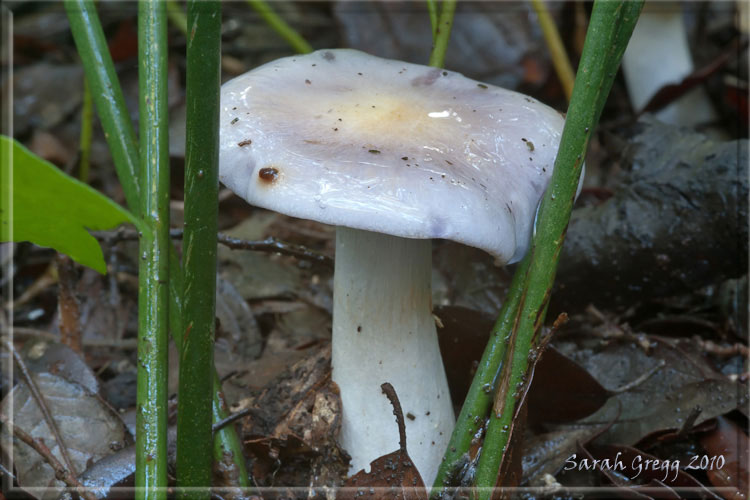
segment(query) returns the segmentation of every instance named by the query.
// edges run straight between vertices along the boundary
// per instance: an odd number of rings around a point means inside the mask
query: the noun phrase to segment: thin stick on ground
[[[332,258],[309,249],[305,246],[285,242],[273,237],[269,237],[262,240],[246,240],[230,236],[224,233],[217,233],[217,242],[233,250],[246,250],[280,254],[319,264],[333,270],[334,262]],[[93,233],[96,238],[110,245],[120,241],[131,241],[139,239],[136,231],[129,228],[121,228],[114,231],[102,231]],[[181,229],[170,229],[170,237],[174,239],[181,239],[185,232]]]
[[[241,249],[277,253],[283,255],[291,256],[321,264],[333,270],[333,259],[327,256],[312,251],[301,245],[292,244],[280,241],[275,238],[271,237],[261,240],[250,241],[232,237],[219,232],[217,236],[218,242],[231,249]]]
[[[97,500],[97,497],[80,483],[74,474],[60,462],[56,458],[45,444],[40,439],[35,439],[18,426],[14,425],[6,415],[0,413],[0,421],[3,425],[8,426],[14,436],[35,450],[54,470],[56,479],[65,483],[68,487],[73,488],[78,495],[86,500]]]
[[[75,476],[77,472],[70,457],[66,446],[62,438],[58,428],[50,412],[43,395],[39,390],[21,356],[19,355],[10,341],[6,340],[3,345],[11,354],[16,365],[20,373],[21,378],[28,388],[31,394],[38,406],[49,429],[59,446],[61,455],[69,471]]]

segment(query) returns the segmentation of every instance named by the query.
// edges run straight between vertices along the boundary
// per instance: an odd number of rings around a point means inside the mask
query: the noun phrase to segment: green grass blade
[[[429,66],[443,67],[445,63],[445,57],[453,23],[454,15],[456,7],[456,0],[444,0],[441,4],[441,8],[437,26],[433,31],[434,35],[433,44],[433,48],[429,60]]]
[[[167,496],[167,381],[168,366],[169,252],[171,244],[169,234],[169,169],[167,91],[167,20],[165,4],[156,0],[140,1],[138,15],[139,81],[141,217],[152,230],[144,233],[140,240],[139,285],[139,325],[136,436],[136,498],[150,500],[164,500]]]
[[[529,355],[537,347],[554,279],[558,259],[573,206],[588,142],[597,123],[631,34],[643,5],[642,1],[625,1],[597,0],[594,5],[567,117],[553,174],[539,210],[536,231],[528,257],[529,265],[519,306],[518,321],[511,334],[511,341],[497,386],[508,390],[499,394],[498,398],[504,398],[496,412],[492,412],[476,474],[476,484],[479,488],[479,499],[489,499],[497,478],[499,467],[508,442],[520,392],[515,389],[523,384],[529,364]]]
[[[106,137],[121,137],[119,131],[128,130],[131,138],[127,140],[121,154],[113,153],[118,177],[125,192],[128,205],[133,212],[139,212],[140,206],[137,176],[129,165],[139,166],[139,156],[136,139],[115,73],[106,71],[104,76],[99,74],[105,68],[114,68],[95,8],[92,2],[83,0],[68,0],[66,8],[73,35],[82,60],[90,63],[84,64],[85,76],[90,82],[106,77],[112,84],[102,84],[100,92],[95,93],[97,109]],[[181,260],[172,244],[169,249],[170,296],[169,321],[172,338],[180,351],[181,346],[183,299]],[[227,426],[216,435],[217,447],[215,458],[227,467],[233,466],[237,470],[238,486],[247,486],[247,478],[240,440],[233,426]],[[221,411],[223,398],[219,389],[214,392],[214,422],[222,421],[226,416],[226,412]],[[230,464],[227,457],[234,457],[234,463]],[[105,115],[116,119],[104,119]],[[217,374],[213,378],[218,381]]]
[[[464,454],[469,450],[472,440],[481,426],[484,425],[484,417],[493,400],[495,380],[507,349],[508,337],[514,326],[521,297],[522,286],[528,267],[528,260],[523,260],[516,269],[511,286],[492,331],[488,342],[459,415],[442,462],[433,485],[433,498],[440,498],[443,487],[450,486],[449,480],[461,465]]]
[[[87,79],[84,76],[84,82],[83,101],[81,113],[81,131],[79,143],[79,166],[78,179],[85,183],[89,183],[90,167],[90,157],[93,133],[93,99],[90,86]]]
[[[438,13],[437,0],[426,0],[426,3],[429,17],[432,31],[433,41],[435,41],[436,32],[438,21]]]
[[[133,212],[138,216],[139,204],[139,189],[137,172],[139,168],[138,145],[135,134],[125,103],[121,88],[107,46],[106,40],[92,0],[65,0],[65,6],[72,34],[86,74],[86,78],[91,88],[98,115],[102,124],[105,134],[128,205]]]
[[[180,366],[177,439],[177,474],[180,499],[209,500],[212,474],[213,442],[212,426],[213,362],[216,299],[218,190],[219,119],[221,4],[215,1],[191,0],[188,4],[188,22],[191,32],[187,47],[186,86],[186,131],[184,262],[184,328]]]
[[[166,2],[167,14],[169,19],[172,23],[183,35],[188,36],[188,24],[187,17],[180,5],[176,0],[165,0]]]
[[[309,53],[314,50],[305,39],[285,21],[263,0],[245,0],[264,20],[269,26],[273,29],[298,53]]]

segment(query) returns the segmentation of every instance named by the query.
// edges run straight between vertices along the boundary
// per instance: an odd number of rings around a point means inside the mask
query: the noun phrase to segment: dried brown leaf
[[[381,387],[393,405],[399,432],[399,450],[383,456],[371,462],[369,471],[361,470],[346,480],[336,497],[346,500],[358,500],[362,496],[374,500],[427,500],[427,492],[420,474],[407,453],[405,425],[403,413],[395,391],[389,383],[384,383]]]
[[[119,419],[95,396],[81,386],[49,373],[40,373],[33,376],[38,388],[43,395],[67,448],[74,466],[79,471],[85,470],[89,462],[94,462],[122,447],[126,439],[126,431]],[[36,452],[26,445],[15,440],[9,441],[7,429],[3,428],[4,450],[12,452],[19,485],[38,499],[54,499],[62,490],[63,484],[56,480],[54,471]],[[4,399],[0,407],[2,413],[11,417],[14,423],[36,439],[43,439],[55,457],[61,458],[60,448],[47,426],[37,404],[24,384],[18,384]]]

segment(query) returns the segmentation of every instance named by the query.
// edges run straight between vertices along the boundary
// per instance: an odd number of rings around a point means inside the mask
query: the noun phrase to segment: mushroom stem
[[[340,443],[352,457],[352,471],[369,470],[370,462],[399,448],[399,437],[390,404],[381,393],[380,385],[387,381],[395,388],[406,416],[407,451],[426,484],[432,484],[455,421],[446,377],[442,362],[431,305],[431,240],[409,239],[338,226],[336,238],[332,353],[333,379],[340,387],[343,407]]]

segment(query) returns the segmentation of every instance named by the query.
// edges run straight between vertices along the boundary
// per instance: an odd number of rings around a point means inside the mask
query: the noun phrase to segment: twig
[[[0,463],[0,473],[6,475],[12,479],[15,480],[16,478],[14,474],[6,468]]]
[[[324,255],[314,252],[301,245],[297,245],[283,242],[271,237],[261,240],[251,241],[234,238],[222,233],[217,233],[218,242],[226,246],[231,249],[241,249],[257,251],[273,252],[298,258],[318,263],[333,269],[333,259]]]
[[[6,340],[3,345],[13,357],[23,380],[26,384],[30,392],[40,409],[47,425],[58,444],[62,456],[70,472],[75,476],[77,473],[63,440],[43,397],[36,384],[33,380],[27,366],[10,341]]]
[[[399,448],[402,453],[407,453],[406,444],[406,438],[404,417],[401,405],[395,390],[391,384],[386,382],[381,385],[381,389],[388,399],[393,407],[393,413],[395,416],[397,421],[399,432]]]
[[[0,334],[4,337],[1,341],[6,341],[11,338],[16,339],[40,339],[52,342],[60,342],[59,336],[50,332],[33,328],[25,327],[13,326],[12,329],[8,328],[0,327]],[[101,339],[91,338],[83,341],[83,345],[89,347],[102,348],[133,349],[137,349],[137,339],[133,338],[117,339]]]
[[[688,415],[681,429],[677,432],[676,436],[682,437],[688,434],[688,433],[693,427],[697,419],[702,412],[702,407],[699,405],[695,405],[692,409]]]
[[[252,413],[257,408],[249,407],[238,412],[234,413],[219,421],[213,424],[212,428],[212,432],[215,433],[230,424]]]
[[[54,470],[56,479],[65,483],[68,487],[73,488],[78,495],[86,500],[97,500],[96,496],[85,488],[77,479],[75,475],[61,463],[57,459],[41,439],[35,439],[19,427],[15,426],[6,415],[0,413],[0,423],[9,427],[12,431],[13,435],[39,453],[42,457]]]
[[[666,365],[666,361],[662,358],[658,363],[646,372],[632,381],[610,392],[616,394],[626,392],[642,384],[652,376]]]
[[[730,357],[738,355],[746,358],[750,357],[750,351],[747,346],[740,343],[736,343],[732,345],[726,346],[720,345],[710,340],[704,340],[694,335],[694,339],[702,351],[721,357]]]
[[[217,241],[228,248],[281,254],[316,263],[332,269],[334,265],[332,258],[313,251],[302,245],[293,244],[281,241],[273,237],[269,237],[262,240],[246,240],[232,237],[223,233],[217,233]],[[106,231],[92,232],[96,238],[110,245],[118,241],[127,241],[139,239],[137,232],[129,228],[121,228],[114,231]],[[174,239],[181,239],[183,235],[183,229],[172,229],[169,236]]]
[[[10,326],[0,327],[0,333],[3,337],[1,342],[6,342],[12,339],[26,339],[31,338],[35,339],[37,338],[53,342],[59,342],[59,336],[47,331],[28,327]]]
[[[23,294],[11,302],[4,303],[3,307],[7,309],[15,309],[27,303],[28,303],[41,293],[47,290],[52,285],[58,282],[58,278],[56,268],[51,262],[42,275],[38,278],[25,290]]]

